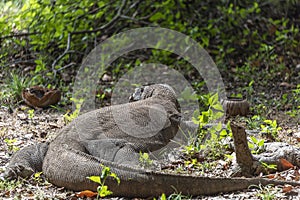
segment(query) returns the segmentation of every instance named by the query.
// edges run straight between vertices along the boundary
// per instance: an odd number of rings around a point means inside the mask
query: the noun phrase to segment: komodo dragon
[[[149,197],[158,196],[164,193],[168,195],[177,192],[188,195],[208,195],[245,189],[252,185],[265,185],[269,184],[280,185],[287,183],[293,185],[300,185],[300,182],[291,182],[271,180],[262,178],[214,178],[163,173],[150,170],[143,170],[135,166],[137,157],[139,151],[153,151],[162,147],[168,143],[177,132],[180,117],[179,106],[174,93],[170,86],[159,84],[155,84],[136,91],[132,98],[137,101],[103,108],[83,114],[62,129],[60,133],[50,144],[44,143],[29,146],[16,153],[11,160],[3,177],[29,176],[36,171],[42,171],[52,184],[76,191],[86,190],[86,189],[95,191],[98,185],[85,177],[96,175],[100,175],[102,170],[101,164],[110,167],[111,171],[115,172],[121,180],[119,186],[115,180],[108,178],[105,183],[113,193],[114,196],[134,197]],[[133,132],[128,134],[125,130],[117,125],[112,115],[113,111],[117,111],[116,115],[129,109],[129,113],[124,120],[125,126],[129,119],[133,119],[142,126],[146,127],[149,122],[151,113],[150,106],[157,112],[155,116],[164,119],[164,124],[160,131],[153,132],[149,131],[150,137],[135,137]],[[159,124],[155,119],[154,125]],[[132,130],[136,130],[132,127],[128,127]],[[168,117],[164,118],[165,113]]]

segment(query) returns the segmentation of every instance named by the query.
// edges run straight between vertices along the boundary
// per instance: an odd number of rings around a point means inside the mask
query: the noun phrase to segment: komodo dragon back
[[[137,90],[131,97],[132,102],[114,106],[106,107],[83,114],[62,129],[58,136],[49,144],[39,144],[26,147],[13,156],[8,166],[6,177],[14,177],[11,175],[27,176],[36,171],[40,171],[42,166],[42,171],[50,182],[58,186],[76,191],[87,190],[96,190],[97,184],[90,181],[87,177],[101,174],[102,169],[101,165],[108,166],[121,180],[119,186],[112,178],[108,178],[105,183],[113,192],[113,196],[135,197],[147,197],[158,196],[164,193],[168,195],[176,191],[188,195],[206,195],[239,190],[248,188],[251,185],[283,184],[288,183],[292,185],[300,185],[298,182],[291,182],[277,181],[260,178],[246,179],[248,178],[215,178],[170,174],[139,169],[136,165],[137,163],[140,151],[153,151],[164,146],[174,137],[178,130],[178,126],[180,119],[180,108],[175,93],[171,87],[163,84],[157,84],[144,87]],[[130,110],[123,121],[124,124],[129,118],[137,120],[137,124],[146,127],[149,119],[150,107],[159,113],[160,108],[165,110],[161,113],[167,114],[162,129],[154,132],[147,138],[136,137],[134,133],[129,134],[117,125],[113,115],[114,111],[124,112],[125,107]],[[22,173],[22,169],[26,169],[26,173]]]

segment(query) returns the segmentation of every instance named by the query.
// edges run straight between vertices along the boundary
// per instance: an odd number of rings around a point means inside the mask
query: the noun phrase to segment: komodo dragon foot
[[[22,177],[25,178],[30,177],[33,173],[42,171],[42,166],[44,158],[48,149],[48,147],[49,143],[37,143],[39,144],[30,145],[26,147],[25,147],[20,151],[16,152],[10,161],[5,172],[1,175],[2,179],[6,178],[9,179],[14,179],[18,177]]]

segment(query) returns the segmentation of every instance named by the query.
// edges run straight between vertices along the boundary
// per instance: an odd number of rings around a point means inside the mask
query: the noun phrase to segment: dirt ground
[[[31,144],[38,142],[42,142],[51,140],[55,136],[59,129],[65,125],[63,114],[53,109],[49,109],[42,111],[36,111],[33,116],[28,116],[28,107],[22,106],[11,113],[5,108],[0,108],[0,135],[1,139],[0,154],[0,170],[4,172],[6,164],[7,164],[14,151]],[[28,180],[19,180],[18,184],[11,182],[2,182],[1,188],[0,195],[0,199],[71,199],[73,200],[82,198],[76,196],[74,192],[65,190],[62,188],[58,188],[47,182],[42,175],[38,177],[33,177]],[[221,194],[217,196],[213,196],[197,197],[201,199],[262,199],[262,196],[274,195],[274,199],[300,199],[297,194],[300,194],[300,188],[293,188],[293,190],[287,193],[283,193],[283,187],[258,187],[234,193],[225,194]],[[293,133],[297,131],[299,132],[299,125],[297,127],[294,123],[292,129]],[[287,126],[282,130],[291,132],[291,128]],[[291,142],[295,143],[292,137],[288,137]],[[125,199],[123,198],[112,198],[115,199]],[[294,169],[299,171],[300,174],[300,170]]]

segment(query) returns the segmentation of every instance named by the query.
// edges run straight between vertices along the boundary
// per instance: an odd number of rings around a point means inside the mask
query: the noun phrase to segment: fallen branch
[[[71,40],[71,35],[69,32],[67,42],[67,46],[64,52],[55,60],[54,61],[52,64],[52,70],[54,74],[54,78],[56,75],[57,70],[55,68],[56,64],[67,54],[71,52],[69,52],[70,48]]]
[[[0,36],[0,41],[5,39],[12,38],[25,37],[33,35],[39,35],[43,33],[39,32],[34,32],[32,33],[23,33],[13,34],[1,37]]]

